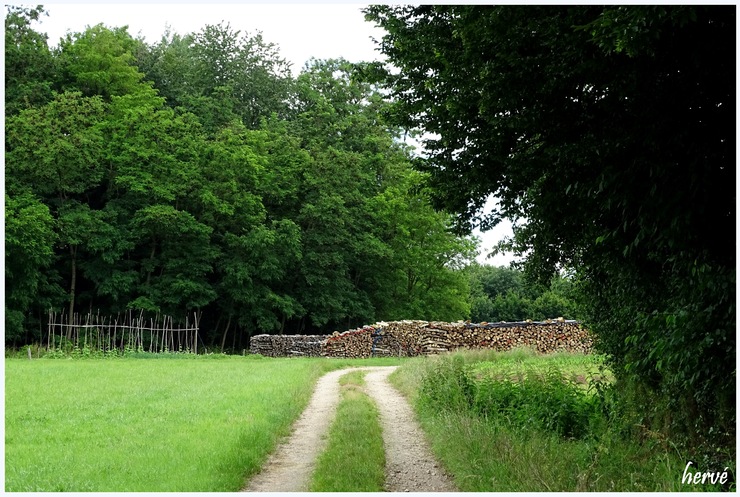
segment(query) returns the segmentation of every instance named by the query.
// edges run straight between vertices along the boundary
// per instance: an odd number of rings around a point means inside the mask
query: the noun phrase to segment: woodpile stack
[[[542,353],[549,353],[557,351],[565,351],[590,353],[593,342],[591,335],[575,321],[568,321],[560,319],[541,322],[491,323],[472,323],[408,322],[404,321],[389,323],[387,333],[396,335],[399,342],[404,344],[404,355],[412,356],[433,354],[461,348],[489,348],[502,351],[520,347],[531,347]]]
[[[382,329],[376,326],[366,326],[364,327],[347,331],[341,333],[335,332],[330,336],[326,340],[322,347],[322,355],[329,357],[356,358],[366,358],[385,354],[374,347],[382,336]]]
[[[413,356],[434,354],[444,352],[456,348],[448,337],[448,330],[463,327],[465,323],[443,323],[405,320],[387,323],[386,334],[392,337],[400,345],[400,356]]]
[[[322,354],[322,345],[328,336],[324,335],[272,335],[262,334],[251,337],[250,342],[250,353],[273,357],[290,357],[294,356],[313,357],[320,357]]]
[[[384,356],[412,356],[436,354],[460,348],[485,348],[503,351],[519,347],[531,347],[542,353],[564,351],[590,353],[593,342],[591,335],[577,321],[558,319],[540,322],[488,323],[406,321],[382,322],[341,333],[335,331],[333,335],[291,336],[258,335],[252,338],[250,352],[275,357],[281,357],[301,355],[352,358],[362,358]]]

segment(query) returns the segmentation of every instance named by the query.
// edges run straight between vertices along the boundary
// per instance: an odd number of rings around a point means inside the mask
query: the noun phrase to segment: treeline
[[[432,210],[423,186],[423,175],[411,169],[411,151],[400,139],[400,130],[386,123],[387,106],[377,88],[361,79],[362,65],[340,60],[311,60],[296,78],[276,47],[256,35],[241,34],[227,25],[208,26],[193,34],[168,33],[153,45],[132,37],[125,28],[91,27],[80,33],[71,33],[50,49],[46,36],[32,27],[45,10],[8,7],[5,20],[6,120],[5,165],[6,280],[5,343],[21,345],[45,336],[47,310],[115,315],[130,309],[179,317],[201,311],[204,342],[223,348],[244,347],[252,333],[332,332],[383,319],[416,318],[457,321],[470,315],[468,276],[460,270],[475,256],[475,241],[451,234],[451,216]]]
[[[470,290],[471,322],[523,321],[528,319],[541,320],[563,317],[567,319],[581,319],[577,289],[572,276],[555,275],[548,286],[537,284],[526,277],[525,273],[517,269],[473,263],[465,269],[469,279]]]

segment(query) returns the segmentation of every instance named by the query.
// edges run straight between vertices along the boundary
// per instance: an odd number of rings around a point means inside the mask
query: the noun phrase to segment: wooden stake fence
[[[104,352],[119,350],[123,353],[127,350],[133,351],[157,353],[166,352],[190,352],[197,353],[198,348],[200,313],[194,313],[192,323],[186,315],[184,328],[179,322],[176,327],[172,316],[157,315],[146,319],[142,310],[137,314],[130,310],[122,315],[112,316],[101,316],[99,312],[95,314],[89,313],[83,317],[75,313],[70,320],[67,315],[50,310],[48,321],[47,350],[59,348],[69,345],[82,349],[87,348]]]

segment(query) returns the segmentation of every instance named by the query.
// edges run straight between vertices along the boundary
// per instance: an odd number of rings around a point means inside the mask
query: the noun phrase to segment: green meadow
[[[184,355],[149,359],[67,360],[42,359],[36,360],[6,359],[5,370],[5,491],[21,492],[62,491],[164,492],[179,491],[238,491],[248,477],[258,470],[281,436],[287,435],[293,422],[307,404],[317,379],[327,371],[349,365],[384,365],[399,362],[391,359],[351,361],[316,359],[276,359],[219,356],[195,357]]]
[[[390,380],[412,403],[436,455],[461,491],[659,491],[718,490],[718,485],[682,485],[685,458],[661,438],[636,438],[622,413],[610,402],[613,377],[597,356],[562,354],[540,356],[524,349],[509,352],[465,351],[428,358],[352,360],[173,355],[107,359],[5,359],[5,490],[13,492],[69,491],[130,492],[238,491],[257,471],[306,406],[318,378],[327,371],[348,366],[401,364]],[[377,409],[363,391],[363,372],[347,374],[341,379],[343,396],[324,453],[320,455],[310,488],[315,491],[378,491],[382,489],[384,457]]]

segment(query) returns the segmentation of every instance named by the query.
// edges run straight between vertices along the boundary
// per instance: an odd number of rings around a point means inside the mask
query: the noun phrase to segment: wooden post
[[[198,313],[195,313],[194,316],[195,323],[194,342],[194,351],[197,356],[198,350],[198,345],[197,341],[198,339],[198,335],[199,323],[200,317]]]
[[[138,344],[136,347],[137,351],[140,349],[144,350],[143,349],[143,329],[144,325],[143,318],[143,308],[140,312],[139,323],[138,334],[137,332],[138,338]]]

